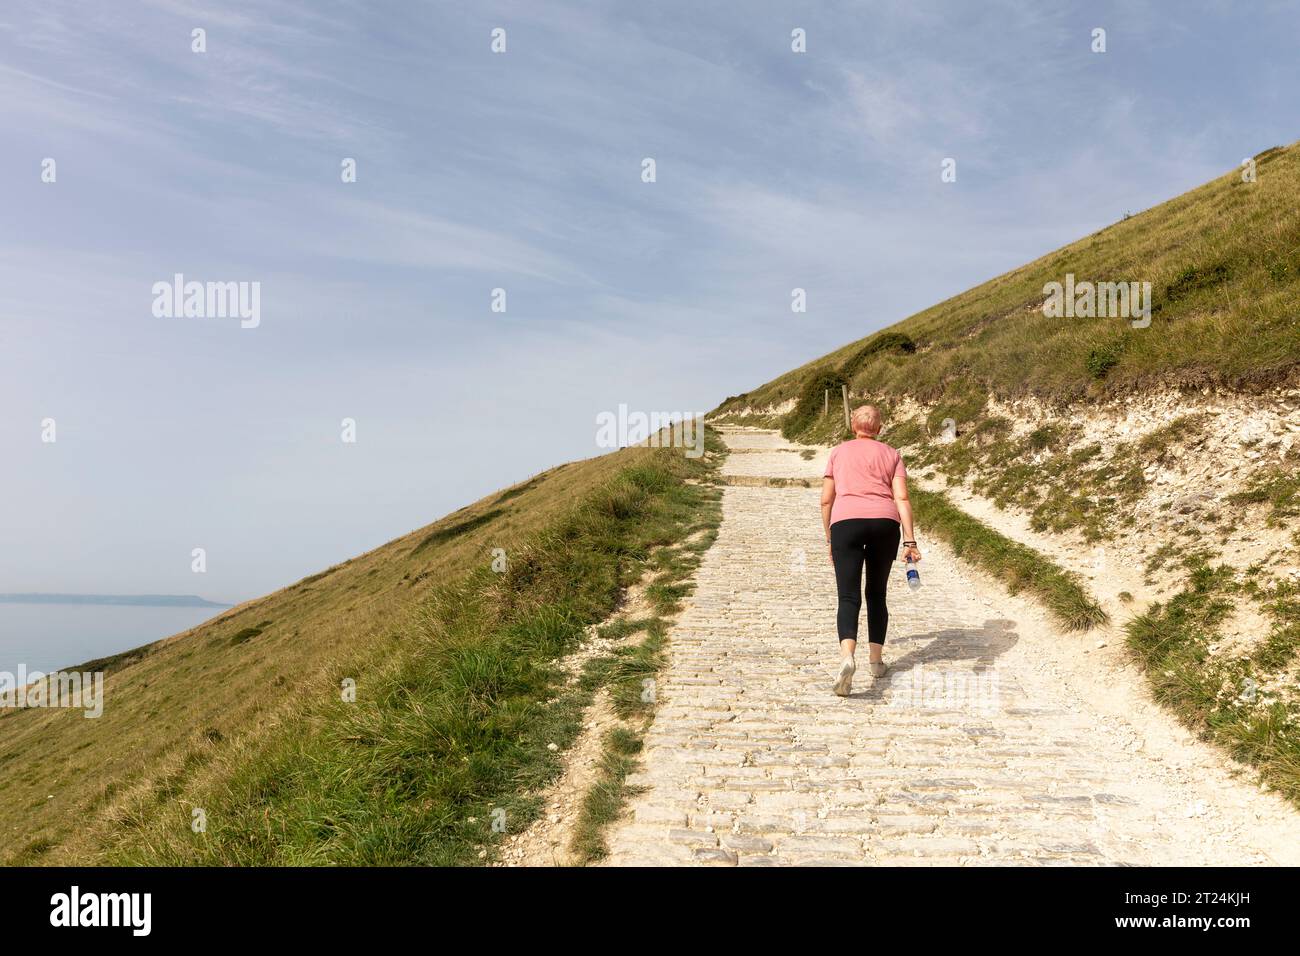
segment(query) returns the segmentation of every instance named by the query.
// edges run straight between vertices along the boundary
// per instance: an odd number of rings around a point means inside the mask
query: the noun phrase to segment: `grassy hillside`
[[[442,796],[424,795],[444,818],[467,799],[503,794],[546,763],[531,751],[526,761],[508,738],[549,694],[544,658],[570,646],[613,602],[649,546],[686,533],[709,491],[686,480],[705,474],[709,465],[675,450],[634,448],[552,469],[388,544],[235,609],[191,631],[80,668],[106,670],[104,716],[94,720],[68,710],[0,710],[0,853],[6,863],[105,861],[272,862],[459,860],[465,847],[427,819],[380,851],[384,827],[416,826],[396,808],[410,799],[412,812],[425,802],[400,789],[418,777]],[[200,838],[190,826],[193,807],[205,809],[209,830]],[[346,677],[357,681],[357,703],[343,705],[339,688]],[[494,547],[506,549],[507,573],[490,570]],[[285,811],[282,830],[271,833],[270,807]],[[450,746],[455,726],[477,737]],[[489,713],[502,701],[509,714]]]
[[[792,371],[752,391],[726,400],[713,414],[725,417],[747,409],[761,410],[792,400],[800,403],[786,428],[791,437],[827,437],[822,411],[824,388],[848,384],[854,395],[894,402],[906,396],[931,405],[931,425],[950,417],[963,424],[978,418],[988,395],[1008,398],[1029,395],[1059,403],[1164,387],[1222,386],[1243,391],[1296,380],[1300,359],[1300,148],[1267,149],[1256,157],[1256,182],[1243,182],[1239,168],[1174,199],[1115,224]],[[1149,281],[1152,292],[1151,326],[1137,329],[1121,318],[1049,318],[1042,310],[1047,282],[1064,282],[1067,273],[1092,282]]]

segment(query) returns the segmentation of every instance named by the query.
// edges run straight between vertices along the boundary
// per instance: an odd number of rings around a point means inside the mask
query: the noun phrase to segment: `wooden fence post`
[[[846,430],[851,428],[851,420],[849,407],[848,392],[847,384],[843,384],[842,389],[843,404]]]

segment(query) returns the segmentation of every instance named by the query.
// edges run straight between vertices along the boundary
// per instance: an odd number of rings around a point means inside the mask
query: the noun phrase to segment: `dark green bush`
[[[831,391],[831,402],[838,412],[842,387],[848,382],[841,372],[822,366],[810,373],[803,383],[794,409],[784,417],[781,434],[789,440],[795,440],[824,414],[827,389]]]
[[[1279,157],[1286,151],[1286,147],[1280,146],[1275,146],[1264,150],[1254,156],[1257,166]]]
[[[1172,302],[1184,298],[1201,289],[1225,282],[1230,277],[1231,269],[1227,264],[1221,262],[1209,267],[1187,267],[1165,288],[1166,297]]]
[[[1086,360],[1088,371],[1092,378],[1099,380],[1105,378],[1111,369],[1118,365],[1124,350],[1124,342],[1120,339],[1116,339],[1093,348],[1089,352]]]
[[[233,635],[230,639],[229,644],[233,646],[243,643],[261,634],[263,629],[260,627],[250,627],[242,629]]]
[[[873,336],[841,366],[840,372],[846,381],[850,381],[873,357],[886,353],[911,354],[916,351],[916,344],[908,335],[896,331],[886,331]]]
[[[423,539],[412,549],[411,554],[417,554],[434,545],[450,540],[475,529],[489,522],[504,513],[504,509],[494,508],[479,515],[433,531]]]

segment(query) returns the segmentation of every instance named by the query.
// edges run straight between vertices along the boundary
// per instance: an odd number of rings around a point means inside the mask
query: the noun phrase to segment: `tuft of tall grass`
[[[1250,653],[1225,656],[1211,653],[1211,646],[1234,607],[1233,597],[1241,592],[1230,566],[1211,567],[1200,554],[1184,559],[1189,572],[1186,587],[1168,602],[1155,604],[1126,624],[1127,646],[1151,682],[1155,697],[1201,738],[1224,747],[1234,758],[1256,768],[1265,782],[1300,806],[1300,708],[1293,697],[1263,691],[1290,667],[1300,647],[1300,605],[1294,601],[1294,585],[1280,584],[1263,596],[1274,623],[1272,631]]]
[[[604,739],[597,781],[584,797],[570,849],[576,861],[583,865],[597,861],[608,854],[604,838],[605,829],[617,820],[627,796],[633,791],[626,785],[626,779],[634,770],[643,745],[641,735],[620,726],[609,731]]]
[[[1107,623],[1108,615],[1077,578],[1035,550],[1008,538],[957,508],[941,493],[912,488],[910,494],[918,522],[947,540],[955,554],[970,561],[1003,582],[1011,593],[1026,591],[1038,598],[1067,630],[1082,631]]]

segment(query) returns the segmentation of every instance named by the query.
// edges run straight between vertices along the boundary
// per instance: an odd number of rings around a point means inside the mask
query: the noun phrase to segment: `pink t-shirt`
[[[906,477],[907,473],[899,452],[890,446],[873,439],[855,439],[842,443],[831,451],[824,475],[835,481],[835,497],[832,509],[831,523],[846,519],[861,518],[887,518],[902,521],[893,497],[892,481],[895,476]]]

